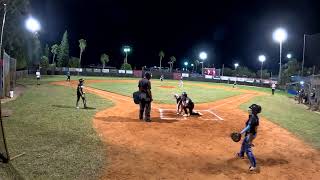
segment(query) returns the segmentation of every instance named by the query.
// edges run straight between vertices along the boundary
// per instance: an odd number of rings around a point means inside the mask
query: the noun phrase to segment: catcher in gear
[[[175,96],[177,100],[177,114],[180,114],[183,109],[184,111],[184,116],[197,115],[199,116],[203,115],[199,112],[194,111],[193,108],[194,110],[194,105],[193,101],[189,98],[186,92],[183,92],[182,95],[177,98],[177,95],[175,95]]]
[[[77,97],[76,108],[79,109],[78,102],[79,104],[80,97],[82,98],[84,106],[84,108],[87,108],[86,102],[85,93],[83,90],[84,86],[84,81],[83,79],[79,79],[79,83],[77,87]]]
[[[261,106],[260,106],[256,104],[252,104],[249,108],[248,113],[249,111],[249,118],[246,123],[246,127],[239,133],[240,135],[245,134],[245,136],[242,143],[241,148],[239,153],[237,153],[237,157],[241,158],[245,158],[244,157],[245,152],[250,162],[250,165],[249,170],[252,171],[256,170],[256,160],[252,150],[251,147],[253,147],[252,141],[256,138],[258,126],[259,126],[259,119],[258,115],[261,111],[262,110]]]

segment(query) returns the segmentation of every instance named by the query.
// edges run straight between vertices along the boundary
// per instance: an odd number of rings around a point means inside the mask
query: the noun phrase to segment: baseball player
[[[160,77],[160,81],[163,82],[164,79],[164,75],[161,75]]]
[[[66,75],[67,77],[67,81],[71,82],[70,81],[70,75],[71,77],[70,72],[69,70]]]
[[[175,96],[177,106],[176,109],[178,116],[180,114],[182,110],[181,106],[182,104],[181,99],[182,99],[181,95],[175,94],[174,93],[174,98]]]
[[[181,96],[179,96],[176,94],[175,96],[177,100],[177,114],[180,114],[183,109],[184,111],[184,116],[186,117],[192,115],[196,115],[200,116],[203,115],[199,112],[197,112],[193,110],[194,108],[194,104],[190,98],[188,97],[186,92],[183,92]]]
[[[274,95],[276,88],[276,84],[274,83],[272,83],[271,87],[272,91],[272,95]]]
[[[243,140],[240,152],[238,154],[237,152],[237,157],[242,159],[244,158],[244,154],[245,152],[250,162],[250,165],[249,170],[251,171],[255,171],[257,166],[256,164],[256,160],[251,148],[253,145],[252,143],[255,138],[256,138],[258,126],[259,126],[259,119],[258,115],[261,111],[261,106],[260,106],[256,104],[252,104],[249,108],[248,113],[249,111],[249,118],[246,123],[246,127],[239,133],[241,134],[245,134],[244,140]]]
[[[87,108],[86,102],[85,93],[83,90],[84,86],[84,81],[83,79],[79,79],[79,83],[77,87],[77,97],[76,108],[79,109],[78,103],[80,99],[80,97],[82,98],[84,106],[84,108]]]
[[[40,76],[41,78],[40,70],[38,70],[36,71],[37,85],[40,85]]]
[[[181,79],[179,81],[179,86],[180,88],[183,87],[184,83],[183,85],[183,77],[181,75]]]

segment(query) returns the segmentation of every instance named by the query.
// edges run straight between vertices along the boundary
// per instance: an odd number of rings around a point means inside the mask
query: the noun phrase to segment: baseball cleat
[[[188,115],[186,114],[184,114],[183,117],[188,117]]]
[[[79,107],[76,107],[76,109],[79,109]]]
[[[249,171],[256,171],[258,169],[256,167],[250,166],[249,169]]]
[[[200,112],[197,113],[201,116],[202,116],[204,115]]]

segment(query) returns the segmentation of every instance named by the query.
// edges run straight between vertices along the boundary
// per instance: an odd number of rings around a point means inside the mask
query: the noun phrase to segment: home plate
[[[177,115],[176,113],[176,109],[161,109],[161,108],[159,109],[160,117],[161,119],[166,120],[187,120],[188,118],[181,115]],[[190,116],[193,118],[196,118],[200,120],[209,121],[220,121],[224,119],[222,118],[215,113],[211,110],[196,110],[194,111],[199,112],[203,115],[202,116],[198,116],[194,115]]]

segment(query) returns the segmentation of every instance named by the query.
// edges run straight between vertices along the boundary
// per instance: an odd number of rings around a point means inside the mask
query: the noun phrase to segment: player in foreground
[[[190,98],[188,97],[186,92],[183,92],[181,96],[180,96],[177,94],[174,95],[175,99],[176,97],[177,105],[177,113],[178,115],[181,114],[182,110],[184,110],[184,116],[196,115],[201,116],[202,114],[193,110],[194,108],[194,104]]]
[[[138,85],[140,93],[140,102],[139,119],[141,120],[143,119],[143,117],[146,122],[151,122],[150,116],[151,108],[151,103],[153,100],[151,90],[151,84],[150,80],[151,78],[151,74],[147,72],[146,71],[144,78],[139,81]],[[144,114],[144,117],[143,116]]]
[[[79,104],[80,97],[82,98],[85,110],[87,107],[86,103],[85,92],[83,91],[84,85],[84,81],[83,79],[79,79],[79,83],[77,89],[77,97],[76,108],[79,109],[78,102]]]
[[[241,149],[239,153],[237,153],[237,157],[242,159],[244,158],[244,154],[245,152],[250,162],[250,165],[249,170],[251,171],[255,171],[257,166],[256,164],[256,160],[251,148],[253,145],[252,143],[255,138],[256,138],[258,126],[259,126],[259,119],[258,115],[261,111],[261,106],[260,106],[256,104],[252,104],[249,108],[248,113],[249,111],[249,118],[247,122],[246,123],[246,127],[241,131],[239,135],[245,134],[245,137],[242,143]]]

